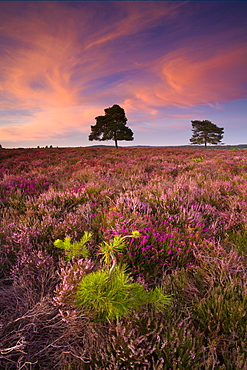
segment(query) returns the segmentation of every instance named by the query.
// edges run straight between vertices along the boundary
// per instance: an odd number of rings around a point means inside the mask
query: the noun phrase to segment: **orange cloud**
[[[70,130],[77,129],[83,132],[89,131],[90,124],[94,124],[94,118],[103,107],[96,102],[86,103],[91,100],[89,95],[83,95],[83,91],[92,78],[101,77],[107,67],[107,56],[98,59],[93,50],[84,54],[84,46],[78,43],[78,21],[82,27],[83,23],[78,14],[72,9],[71,18],[58,4],[46,2],[46,7],[40,8],[42,14],[38,14],[35,4],[28,5],[28,16],[24,18],[18,15],[14,18],[7,17],[1,27],[7,37],[14,42],[14,48],[11,44],[5,46],[5,52],[0,59],[1,84],[0,89],[1,96],[0,108],[4,109],[24,111],[22,116],[9,113],[8,119],[2,118],[2,124],[0,128],[1,140],[10,140],[15,142],[22,139],[29,140],[53,137],[57,135],[68,134]]]
[[[8,127],[0,127],[0,137],[8,141],[18,142],[23,138],[30,141],[35,141],[38,139],[53,139],[68,135],[74,132],[79,133],[89,133],[90,123],[92,126],[95,122],[91,119],[99,114],[101,107],[85,107],[63,107],[65,108],[60,107],[49,109],[36,113],[34,117],[17,118],[13,116],[13,119],[16,122]],[[88,125],[84,125],[85,121]]]
[[[164,115],[164,107],[192,107],[202,104],[215,105],[245,96],[247,53],[246,46],[240,41],[228,46],[223,34],[216,35],[217,45],[212,42],[212,37],[202,40],[196,36],[191,37],[185,44],[172,42],[173,33],[181,33],[188,25],[180,23],[182,11],[188,2],[142,2],[124,1],[107,3],[99,2],[11,2],[0,5],[4,10],[1,15],[0,30],[5,39],[0,58],[0,110],[9,112],[1,119],[0,133],[2,141],[35,140],[39,138],[52,138],[59,135],[65,136],[72,132],[88,133],[96,115],[103,114],[103,108],[116,103],[122,105],[130,117],[138,117],[146,125],[156,125],[155,120],[161,120]],[[156,32],[148,41],[149,31],[158,26],[162,27],[167,24],[166,32],[162,37]],[[174,19],[177,25],[174,32],[171,28]],[[170,38],[170,46],[166,48],[167,34]],[[153,47],[157,39],[157,45]]]
[[[135,109],[143,109],[154,112],[158,111],[158,107],[170,106],[189,107],[205,104],[216,107],[221,103],[243,98],[246,94],[246,89],[247,77],[246,73],[247,57],[247,49],[244,44],[235,45],[230,48],[228,46],[219,50],[213,55],[208,57],[204,48],[200,53],[196,49],[180,49],[172,52],[151,64],[149,70],[151,73],[143,81],[139,81],[133,86],[125,86],[131,97],[126,100],[129,107]]]
[[[17,21],[12,21],[6,31],[7,36],[13,38],[17,44],[16,48],[7,47],[5,54],[1,59],[0,66],[2,71],[3,79],[2,90],[9,91],[12,97],[12,106],[17,107],[27,107],[34,106],[38,108],[60,104],[71,105],[76,93],[76,88],[69,85],[70,67],[73,62],[71,59],[73,43],[69,37],[61,39],[49,32],[49,26],[45,23],[41,25],[37,18],[37,24],[33,18],[25,20],[25,26],[22,19],[17,19]],[[20,27],[20,32],[17,31]]]
[[[200,56],[196,50],[179,50],[168,56],[161,66],[162,70],[162,79],[165,85],[169,84],[172,100],[174,103],[191,106],[201,104],[210,104],[214,102],[218,103],[230,101],[239,98],[243,97],[245,91],[243,86],[247,81],[247,77],[244,73],[247,63],[247,50],[246,46],[240,44],[217,51],[215,55],[208,58],[205,49]],[[160,88],[161,96],[166,102],[166,93],[165,95]]]

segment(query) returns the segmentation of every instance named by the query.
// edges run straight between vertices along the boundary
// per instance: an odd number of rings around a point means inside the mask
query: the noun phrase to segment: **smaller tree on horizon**
[[[206,149],[208,143],[212,144],[216,144],[220,143],[223,137],[224,129],[219,127],[215,124],[210,121],[206,120],[201,121],[199,120],[190,121],[192,122],[192,131],[193,133],[191,138],[190,141],[192,144],[204,144],[204,145]]]
[[[118,140],[124,140],[129,141],[133,140],[133,133],[131,129],[126,126],[127,120],[125,114],[124,109],[119,106],[115,104],[111,107],[104,109],[105,113],[105,116],[98,116],[94,119],[96,119],[96,125],[91,126],[91,132],[89,136],[89,141],[97,140],[101,141],[110,140],[114,140],[116,148],[118,148]]]

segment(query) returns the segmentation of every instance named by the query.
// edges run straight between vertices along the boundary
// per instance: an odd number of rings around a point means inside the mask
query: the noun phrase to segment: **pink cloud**
[[[10,40],[3,48],[0,60],[0,109],[10,111],[14,109],[24,110],[22,116],[9,115],[0,127],[1,140],[17,141],[23,139],[51,138],[57,135],[65,136],[74,131],[86,134],[90,131],[90,125],[94,124],[96,116],[104,113],[104,108],[116,103],[122,105],[131,117],[138,117],[145,126],[157,126],[156,119],[161,121],[165,107],[193,107],[204,104],[216,107],[222,103],[235,100],[246,96],[246,82],[247,48],[241,41],[228,46],[226,33],[207,38],[192,37],[182,46],[178,44],[166,49],[166,39],[160,43],[160,50],[155,50],[154,56],[144,48],[147,31],[155,25],[163,26],[167,21],[167,30],[174,20],[180,20],[186,2],[122,2],[111,2],[111,13],[105,12],[107,3],[81,2],[79,12],[75,4],[70,5],[57,2],[9,2],[8,11],[2,13],[1,32]],[[185,22],[181,24],[181,29],[188,27]],[[105,13],[101,16],[100,12],[101,6]],[[11,11],[15,10],[14,17]]]
[[[94,120],[91,119],[100,113],[100,107],[89,107],[85,106],[83,107],[73,107],[75,108],[67,107],[61,107],[49,109],[36,113],[34,117],[15,118],[15,123],[8,127],[0,127],[0,136],[7,141],[17,142],[21,140],[25,140],[34,141],[38,139],[53,139],[59,137],[65,136],[73,132],[84,134],[89,132],[90,125],[94,124]]]
[[[165,85],[168,84],[172,95],[171,97],[174,103],[185,105],[209,104],[213,102],[226,102],[243,97],[245,93],[244,85],[247,81],[247,77],[245,73],[247,62],[247,48],[240,44],[218,50],[215,55],[208,57],[205,50],[199,55],[196,50],[179,50],[174,52],[167,56],[161,64],[162,72],[162,79]],[[166,96],[161,93],[161,95],[166,101]]]
[[[129,93],[130,98],[126,101],[130,109],[144,109],[148,111],[158,112],[158,107],[167,106],[191,107],[203,104],[209,105],[215,107],[220,107],[221,103],[227,102],[242,98],[246,96],[246,89],[247,77],[246,73],[247,57],[247,49],[245,45],[241,44],[230,47],[226,46],[219,50],[213,55],[207,56],[206,49],[199,52],[196,47],[193,49],[178,49],[151,63],[149,68],[150,74],[146,76],[145,80],[140,80],[132,85],[124,86]]]

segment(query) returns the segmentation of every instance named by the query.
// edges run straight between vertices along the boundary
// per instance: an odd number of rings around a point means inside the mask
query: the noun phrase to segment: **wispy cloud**
[[[186,2],[101,2],[1,2],[0,7],[1,14],[0,37],[1,46],[0,57],[0,108],[3,114],[0,120],[0,134],[3,140],[16,142],[21,139],[31,141],[69,135],[72,131],[87,134],[96,116],[103,113],[104,108],[116,103],[124,106],[136,125],[156,126],[164,113],[164,107],[194,107],[204,104],[214,107],[246,96],[246,79],[247,52],[245,40],[241,35],[241,27],[230,32],[236,32],[234,43],[228,43],[224,32],[197,35],[192,33],[187,18],[190,13],[190,3]],[[179,116],[179,112],[174,112],[173,117]]]
[[[247,77],[244,73],[247,63],[247,49],[245,45],[239,44],[217,50],[216,54],[208,58],[205,49],[199,53],[195,50],[179,50],[172,53],[166,57],[162,64],[163,81],[169,85],[171,94],[170,96],[170,103],[189,105],[208,104],[226,102],[241,98],[246,94],[245,85],[247,82]]]

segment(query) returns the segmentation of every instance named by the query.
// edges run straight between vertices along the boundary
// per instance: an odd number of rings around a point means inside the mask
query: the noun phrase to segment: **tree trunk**
[[[205,144],[205,150],[207,147],[207,141],[205,140],[204,146]]]
[[[115,137],[114,142],[115,140],[115,146],[117,150],[118,148],[117,139]]]

